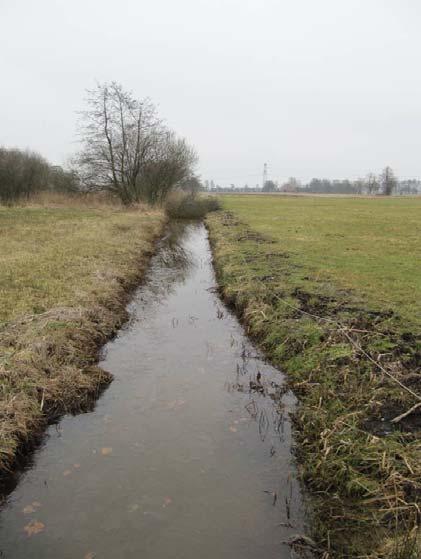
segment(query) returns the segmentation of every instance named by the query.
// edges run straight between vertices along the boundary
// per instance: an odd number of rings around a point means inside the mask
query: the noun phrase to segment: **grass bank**
[[[417,531],[421,491],[421,410],[418,406],[421,389],[420,361],[421,349],[420,277],[421,199],[363,199],[223,196],[224,211],[207,217],[218,279],[224,296],[236,308],[251,336],[255,338],[272,361],[285,370],[300,403],[295,419],[297,451],[300,472],[314,503],[313,534],[324,557],[361,557],[416,558],[420,552]]]
[[[56,199],[53,208],[29,204],[24,207],[0,207],[0,473],[6,473],[49,420],[62,413],[76,411],[88,406],[101,387],[110,381],[111,375],[96,366],[98,348],[118,329],[126,317],[125,305],[129,291],[139,282],[154,248],[154,242],[162,231],[165,221],[163,212],[141,208],[126,210],[96,202],[89,207],[75,199],[70,202]]]

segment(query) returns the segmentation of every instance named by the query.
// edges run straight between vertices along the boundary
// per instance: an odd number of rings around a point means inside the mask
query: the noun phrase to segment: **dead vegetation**
[[[421,489],[420,395],[421,391],[420,358],[420,332],[388,308],[371,310],[356,293],[341,290],[327,283],[312,281],[296,256],[276,250],[277,246],[249,233],[249,227],[241,223],[234,215],[224,212],[209,217],[208,222],[218,278],[224,297],[233,305],[245,324],[249,334],[258,341],[272,361],[287,372],[292,388],[301,401],[295,417],[297,453],[301,477],[310,493],[313,506],[313,534],[321,557],[415,559],[420,551],[419,532]]]
[[[18,207],[49,208],[58,208],[79,209],[83,208],[98,209],[121,209],[124,207],[117,197],[107,192],[59,192],[43,190],[33,194],[26,199],[19,200]],[[147,205],[139,205],[135,208],[146,210]]]
[[[197,219],[203,219],[207,213],[220,209],[219,199],[208,195],[201,195],[196,193],[192,194],[181,191],[173,191],[166,199],[164,205],[165,210],[168,216],[173,219],[188,219],[192,220]]]
[[[0,249],[4,266],[0,273],[0,474],[4,477],[24,454],[49,421],[64,413],[88,409],[100,391],[111,379],[111,375],[97,366],[98,350],[116,331],[126,318],[126,304],[129,292],[139,283],[165,221],[162,212],[136,209],[121,211],[95,199],[92,207],[77,205],[51,205],[47,208],[33,201],[30,206],[0,209],[0,229],[7,229],[9,245]],[[38,251],[32,251],[34,242]]]

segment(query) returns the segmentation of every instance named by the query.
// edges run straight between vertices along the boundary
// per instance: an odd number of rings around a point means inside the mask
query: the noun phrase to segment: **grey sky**
[[[169,125],[195,145],[200,157],[199,173],[220,184],[253,185],[261,181],[263,162],[268,161],[270,178],[277,180],[293,175],[305,180],[312,177],[353,178],[390,164],[401,177],[420,177],[421,97],[420,46],[421,5],[418,0],[23,0],[0,0],[0,53],[2,82],[0,88],[0,145],[35,148],[55,163],[61,163],[76,149],[75,136],[76,111],[83,108],[84,89],[100,81],[118,80],[138,97],[151,96]]]

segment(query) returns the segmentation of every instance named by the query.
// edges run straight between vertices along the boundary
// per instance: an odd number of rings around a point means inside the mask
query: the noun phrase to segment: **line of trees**
[[[149,99],[137,100],[117,82],[97,84],[95,89],[88,91],[87,106],[80,116],[78,129],[81,142],[81,151],[73,158],[69,169],[51,165],[38,153],[16,149],[0,148],[0,201],[8,203],[43,190],[62,191],[68,192],[105,191],[114,193],[125,205],[143,201],[153,204],[162,203],[172,189],[178,187],[192,194],[202,187],[194,172],[197,156],[193,148],[166,126],[158,116],[156,108]]]
[[[332,193],[355,194],[363,194],[374,195],[378,194],[387,195],[391,195],[397,193],[399,183],[392,169],[387,165],[379,175],[370,172],[366,177],[358,179],[354,181],[346,180],[313,179],[306,185],[300,189],[304,191],[316,193]],[[299,187],[293,178],[283,185],[280,190],[293,191],[294,186]]]
[[[306,185],[302,186],[293,178],[282,185],[281,190],[288,191],[298,191],[300,190],[310,192],[356,194],[381,195],[389,196],[399,194],[417,194],[421,192],[421,181],[415,179],[403,180],[398,180],[393,170],[387,165],[380,174],[369,173],[366,177],[352,181],[348,180],[313,179]]]
[[[238,188],[233,184],[228,187],[221,187],[212,181],[205,181],[205,185],[208,190],[226,192],[238,191],[247,192],[286,192],[292,193],[296,192],[319,193],[354,194],[383,195],[408,194],[417,194],[421,193],[421,181],[416,179],[398,180],[390,167],[385,167],[382,172],[378,175],[370,173],[365,177],[353,181],[349,180],[335,180],[314,178],[306,184],[301,183],[297,178],[291,177],[280,185],[272,180],[267,180],[263,186],[257,185],[251,187],[247,184],[240,188]]]

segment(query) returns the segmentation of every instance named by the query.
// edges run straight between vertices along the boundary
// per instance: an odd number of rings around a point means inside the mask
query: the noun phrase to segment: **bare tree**
[[[359,195],[363,194],[366,185],[363,178],[359,178],[352,182],[354,190],[354,192]]]
[[[49,189],[53,191],[59,192],[72,193],[76,193],[81,191],[81,187],[80,183],[79,178],[75,170],[69,169],[64,169],[63,167],[56,165],[50,166],[48,185]]]
[[[138,179],[138,188],[141,198],[153,204],[162,203],[173,187],[181,184],[181,182],[192,174],[192,169],[198,159],[193,149],[182,139],[177,139],[173,132],[167,131],[166,133],[158,135],[152,147],[149,159],[145,162]]]
[[[96,89],[88,91],[87,110],[81,113],[80,131],[83,144],[83,148],[78,158],[84,182],[91,188],[106,189],[116,193],[125,204],[136,202],[145,197],[152,203],[162,201],[163,194],[170,189],[190,171],[190,166],[194,163],[193,158],[181,157],[180,154],[190,150],[184,140],[177,140],[172,132],[168,131],[159,119],[154,105],[149,99],[137,100],[119,84],[113,82],[109,84],[98,84]],[[152,194],[154,188],[158,189],[160,193]],[[177,170],[175,160],[179,163]]]
[[[382,172],[380,176],[380,182],[382,189],[384,195],[392,195],[397,186],[397,180],[392,169],[387,165]]]
[[[206,184],[209,181],[205,181],[205,187],[201,182],[199,177],[194,174],[182,180],[179,184],[179,188],[185,192],[193,196],[202,190],[207,190],[210,188]]]
[[[378,178],[374,173],[370,173],[367,175],[365,180],[368,194],[372,195],[378,193],[380,186]]]

